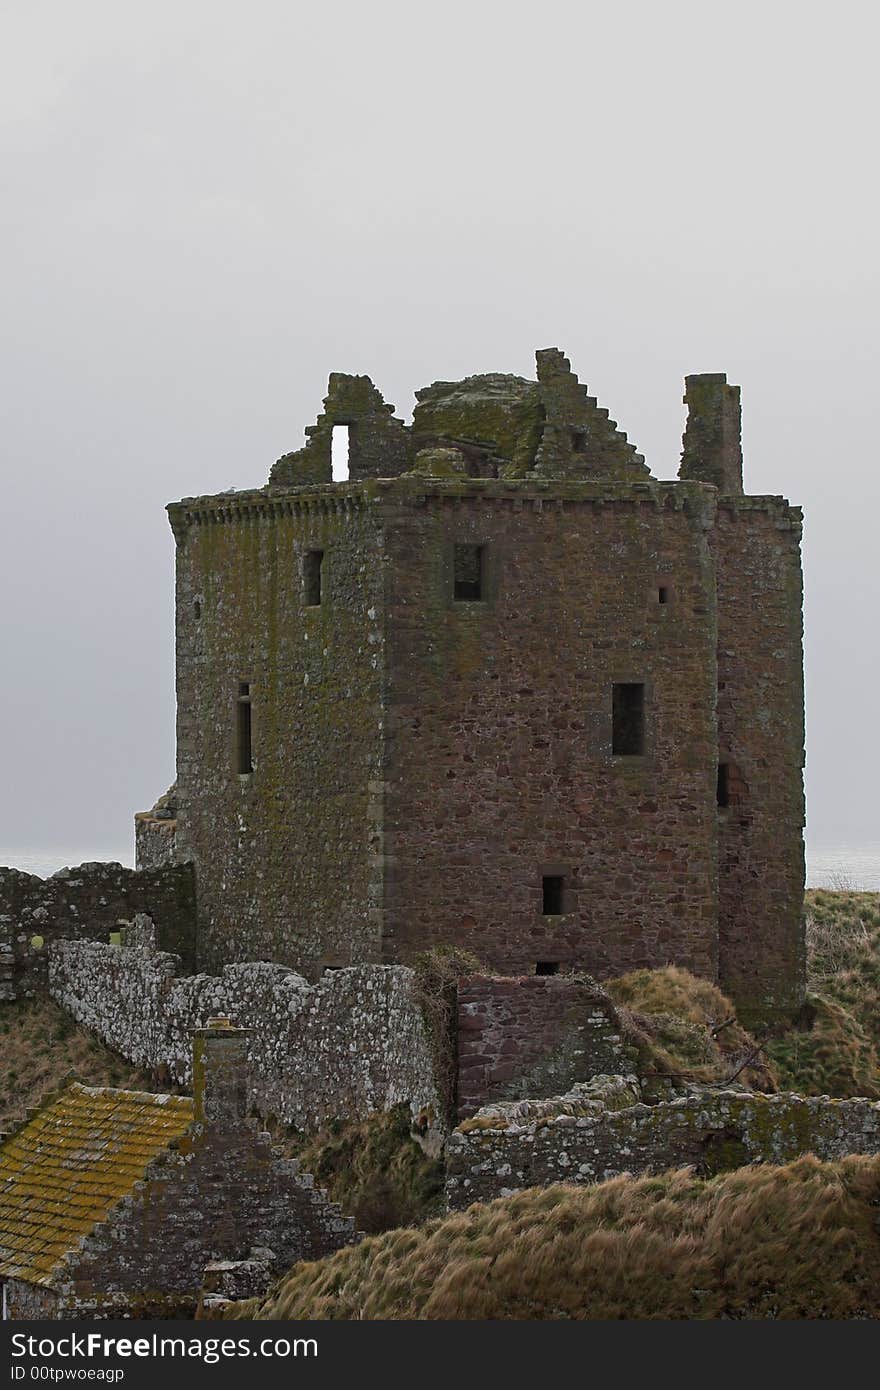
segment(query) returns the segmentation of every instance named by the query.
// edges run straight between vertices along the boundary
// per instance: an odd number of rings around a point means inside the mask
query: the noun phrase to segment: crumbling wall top
[[[743,491],[743,466],[741,440],[741,410],[740,387],[728,384],[725,373],[692,374],[686,377],[684,402],[688,408],[679,475],[681,479],[701,481],[715,486],[722,495],[741,495]]]

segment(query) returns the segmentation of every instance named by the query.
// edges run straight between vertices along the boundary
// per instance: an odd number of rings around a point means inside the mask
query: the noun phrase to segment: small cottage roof
[[[132,1191],[155,1156],[182,1138],[193,1122],[192,1098],[86,1086],[74,1083],[48,1101],[0,1147],[0,1275],[51,1287],[70,1253],[106,1218],[113,1207]]]

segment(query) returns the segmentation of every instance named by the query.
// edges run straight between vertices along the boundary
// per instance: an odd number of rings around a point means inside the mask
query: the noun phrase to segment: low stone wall
[[[706,1175],[758,1161],[785,1163],[808,1151],[830,1161],[849,1153],[880,1153],[880,1103],[860,1099],[836,1100],[692,1087],[688,1093],[654,1105],[638,1104],[636,1079],[606,1078],[553,1100],[488,1107],[451,1134],[447,1143],[447,1201],[450,1209],[461,1209],[476,1201],[487,1201],[521,1189],[560,1182],[591,1183],[621,1175],[689,1166]]]
[[[620,1072],[629,1066],[621,1036],[616,1011],[608,995],[589,978],[574,976],[528,976],[512,978],[473,976],[458,981],[458,1116],[465,1118],[490,1101],[522,1096],[541,1097],[558,1095],[560,1091],[597,1074]]]
[[[191,865],[167,866],[136,871],[114,862],[97,862],[66,869],[46,879],[11,868],[0,867],[0,999],[8,1001],[46,987],[48,946],[61,939],[109,940],[110,933],[139,913],[147,913],[158,923],[161,948],[175,952],[187,968],[194,968],[196,918],[194,873]]]
[[[358,966],[325,973],[315,985],[285,967],[267,963],[244,963],[226,967],[221,976],[182,975],[178,957],[146,948],[63,941],[50,948],[49,986],[53,998],[79,1022],[136,1065],[160,1071],[181,1085],[191,1082],[191,1031],[219,1015],[253,1031],[249,1043],[253,1099],[258,1113],[310,1131],[332,1118],[358,1119],[405,1102],[434,1125],[443,1123],[428,1038],[416,995],[413,973],[405,967]]]

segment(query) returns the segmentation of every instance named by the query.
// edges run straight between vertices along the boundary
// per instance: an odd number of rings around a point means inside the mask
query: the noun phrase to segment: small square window
[[[466,601],[473,602],[482,600],[484,583],[484,547],[480,545],[456,544],[454,548],[454,600],[458,602]]]
[[[538,976],[550,976],[559,974],[559,962],[551,961],[540,961],[536,963],[535,974]]]
[[[563,875],[545,875],[542,879],[542,915],[561,915],[564,911],[564,887],[565,881]]]

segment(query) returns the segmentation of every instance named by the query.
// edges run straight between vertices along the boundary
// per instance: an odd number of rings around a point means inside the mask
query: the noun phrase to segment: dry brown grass
[[[675,966],[651,970],[640,970],[607,982],[606,987],[620,1010],[624,1031],[639,1053],[639,1070],[643,1075],[660,1074],[698,1082],[724,1082],[736,1075],[737,1082],[768,1093],[777,1090],[775,1073],[751,1035],[737,1023],[734,1005],[716,986]]]
[[[686,1170],[644,1179],[618,1178],[596,1186],[534,1189],[412,1229],[389,1232],[318,1262],[299,1265],[263,1300],[240,1305],[233,1316],[266,1319],[586,1319],[867,1318],[880,1316],[880,1157],[852,1157],[830,1165],[808,1156],[784,1167],[754,1167],[702,1181]]]
[[[35,999],[0,1005],[0,1130],[7,1130],[48,1093],[63,1083],[68,1073],[73,1072],[87,1085],[104,1085],[145,1090],[157,1090],[147,1074],[135,1068],[74,1023],[67,1014],[50,999]]]

